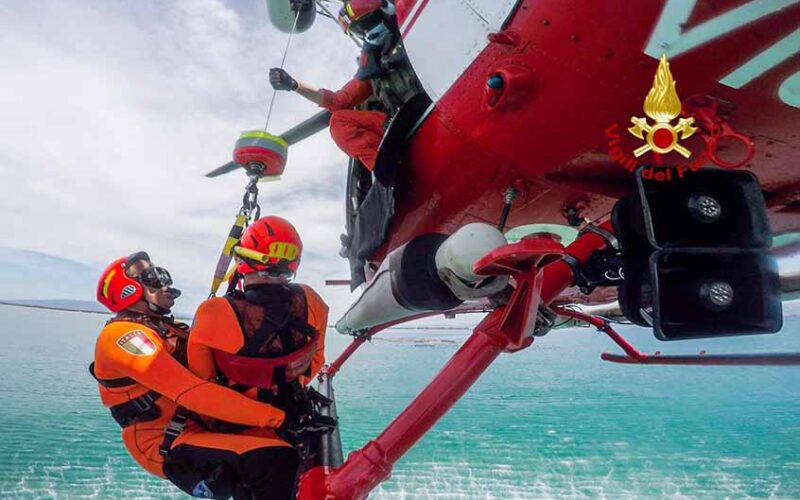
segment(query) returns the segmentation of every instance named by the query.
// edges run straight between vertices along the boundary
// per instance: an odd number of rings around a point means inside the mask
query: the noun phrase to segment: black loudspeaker
[[[637,192],[617,202],[611,219],[622,249],[625,279],[618,292],[622,312],[635,324],[653,327],[657,339],[668,340],[777,332],[782,326],[781,292],[776,260],[769,251],[772,238],[760,185],[752,173],[741,171],[706,169],[666,182],[643,178],[641,168],[637,173]]]
[[[683,249],[656,251],[650,256],[650,271],[652,287],[653,324],[655,336],[662,340],[777,332],[782,326],[782,307],[779,276],[775,258],[766,250],[720,249]]]
[[[704,169],[694,173],[688,173],[686,179],[676,179],[670,182],[658,182],[639,179],[637,192],[640,208],[643,212],[643,220],[650,245],[655,248],[770,248],[772,237],[761,188],[756,177],[748,171]]]

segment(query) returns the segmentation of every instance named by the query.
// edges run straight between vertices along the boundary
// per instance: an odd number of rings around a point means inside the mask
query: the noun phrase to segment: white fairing
[[[507,242],[504,236],[496,227],[483,223],[471,223],[462,227],[447,239],[436,252],[435,262],[437,270],[449,270],[462,280],[468,283],[473,283],[481,280],[485,277],[474,274],[472,268],[474,263],[494,249],[506,244]]]
[[[335,328],[341,333],[349,333],[365,329],[375,325],[381,324],[414,314],[400,305],[395,298],[392,290],[391,275],[389,268],[390,259],[386,258],[370,282],[361,295],[340,320],[336,323]]]
[[[502,26],[517,4],[517,0],[416,0],[403,22],[401,29],[410,60],[427,93],[435,102],[441,98],[488,44],[487,35],[501,30]]]
[[[506,239],[498,229],[486,223],[472,223],[461,228],[431,251],[435,251],[435,265],[439,280],[450,289],[456,301],[470,300],[489,296],[502,290],[507,284],[507,277],[491,277],[479,276],[472,272],[472,266],[476,261],[496,248],[506,244]],[[402,265],[427,266],[431,262],[427,258],[400,264],[406,244],[394,250],[387,256],[363,293],[336,324],[336,329],[342,333],[361,331],[377,325],[416,315],[427,310],[434,310],[435,301],[426,304],[430,309],[420,306],[413,310],[401,305],[406,302],[394,295],[398,284],[392,281],[402,274],[392,267]]]

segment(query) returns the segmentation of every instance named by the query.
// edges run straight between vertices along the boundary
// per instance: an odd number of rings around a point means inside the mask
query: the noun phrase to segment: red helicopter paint
[[[704,0],[685,1],[667,0],[635,3],[613,0],[585,2],[574,0],[396,0],[398,21],[412,64],[436,106],[410,140],[404,164],[397,177],[395,212],[386,243],[369,258],[377,265],[389,253],[419,235],[436,232],[450,234],[472,221],[496,224],[504,207],[504,193],[512,186],[519,194],[507,220],[510,227],[533,223],[564,223],[568,215],[574,220],[604,221],[618,198],[630,192],[634,178],[610,155],[605,131],[614,123],[627,125],[631,117],[639,116],[661,54],[669,57],[685,113],[689,111],[708,127],[685,142],[691,152],[707,151],[724,168],[746,168],[758,175],[766,196],[772,228],[776,233],[800,230],[798,211],[800,104],[796,89],[800,78],[800,1]],[[533,237],[495,249],[474,264],[474,272],[509,275],[516,286],[507,303],[492,310],[426,388],[383,432],[341,463],[308,468],[299,479],[298,499],[361,499],[391,474],[392,465],[442,417],[501,353],[523,349],[533,343],[532,324],[539,306],[554,303],[575,282],[574,265],[584,265],[594,253],[609,247],[612,227],[609,221],[599,224],[600,232],[583,232],[566,248],[549,237]],[[560,312],[602,328],[625,352],[625,356],[603,355],[608,361],[651,364],[793,364],[799,356],[659,356],[642,354],[609,327],[605,320],[561,308]],[[374,326],[350,346],[320,377],[325,387],[357,348],[390,323]],[[652,162],[678,162],[676,157],[655,157]]]
[[[451,231],[471,221],[497,222],[502,209],[504,190],[521,180],[523,190],[508,219],[509,227],[533,223],[564,223],[567,207],[578,207],[581,216],[595,221],[609,212],[616,198],[630,190],[631,176],[609,157],[604,131],[611,123],[629,124],[630,117],[638,115],[662,52],[668,54],[680,97],[706,96],[725,105],[724,123],[754,140],[756,155],[744,166],[758,175],[767,197],[774,233],[800,230],[795,197],[800,186],[800,147],[800,97],[786,90],[800,81],[800,2],[696,1],[688,14],[673,0],[631,3],[619,1],[585,2],[553,0],[510,2],[511,11],[477,56],[454,81],[438,82],[435,72],[446,59],[453,59],[452,43],[442,43],[442,24],[458,31],[459,13],[451,12],[448,21],[441,18],[444,5],[422,0],[397,0],[397,12],[411,61],[427,90],[442,93],[433,112],[412,138],[404,171],[399,172],[396,210],[387,244],[374,255],[374,260],[421,233]],[[496,73],[504,77],[504,87],[496,97],[486,83]],[[705,149],[699,133],[687,142],[692,152]],[[474,39],[464,39],[463,43],[479,43]],[[780,57],[769,52],[781,49]],[[423,57],[432,62],[416,63]]]

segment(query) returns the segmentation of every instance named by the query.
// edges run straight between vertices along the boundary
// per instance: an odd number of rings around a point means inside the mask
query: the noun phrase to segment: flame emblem
[[[652,86],[645,99],[643,109],[645,114],[656,122],[651,125],[646,118],[631,117],[632,127],[628,128],[629,132],[637,138],[646,140],[646,143],[635,150],[634,154],[637,158],[650,151],[660,154],[665,154],[674,150],[687,159],[691,156],[691,151],[679,144],[679,140],[683,140],[693,135],[697,129],[693,127],[694,117],[680,118],[676,126],[670,124],[681,113],[681,102],[676,91],[676,84],[671,74],[666,56],[662,55]]]

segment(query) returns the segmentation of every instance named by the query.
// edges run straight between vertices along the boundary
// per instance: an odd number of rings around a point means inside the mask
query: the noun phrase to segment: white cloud
[[[246,179],[237,173],[209,181],[202,174],[229,160],[232,146],[240,130],[262,127],[272,90],[266,82],[266,69],[279,63],[287,36],[269,26],[264,2],[228,3],[217,0],[188,0],[173,2],[141,1],[4,2],[0,9],[0,67],[2,88],[0,103],[0,245],[35,250],[69,258],[99,269],[117,256],[143,248],[172,271],[181,286],[199,291],[207,287],[220,249],[239,204]],[[296,223],[308,249],[299,278],[317,287],[339,313],[351,299],[345,288],[323,289],[323,279],[348,277],[347,262],[337,256],[343,224],[346,159],[324,132],[292,148],[286,173],[280,183],[262,184],[262,211],[285,216]],[[356,48],[328,19],[320,18],[312,30],[294,37],[286,67],[300,79],[336,89],[354,73]],[[270,131],[278,133],[318,111],[316,106],[292,94],[281,94],[276,102]]]

